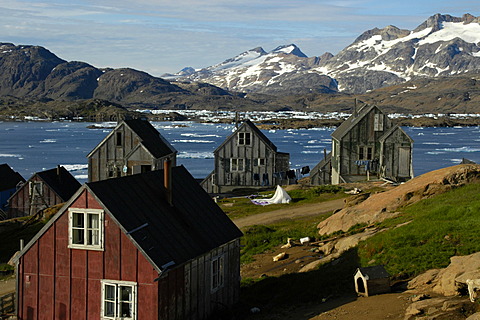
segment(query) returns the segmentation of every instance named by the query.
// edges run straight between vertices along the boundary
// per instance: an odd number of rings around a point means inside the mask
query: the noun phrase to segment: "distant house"
[[[330,183],[335,184],[366,180],[373,177],[390,179],[396,181],[403,181],[413,178],[413,167],[412,163],[413,141],[402,128],[392,122],[376,105],[363,105],[359,110],[355,109],[352,115],[339,126],[332,134],[332,152],[310,173],[313,177],[330,168],[331,172]],[[313,179],[316,183],[328,183],[328,179]]]
[[[265,186],[269,187],[288,182],[287,173],[289,170],[289,153],[278,152],[276,147],[250,120],[246,120],[243,124],[220,145],[214,152],[214,169],[210,175],[200,183],[208,193],[221,193],[228,192],[240,187],[258,187]]]
[[[310,183],[313,185],[322,185],[331,184],[331,153],[327,153],[329,154],[325,154],[324,158],[310,171]]]
[[[368,267],[358,268],[354,275],[355,289],[358,295],[362,295],[367,297],[376,294],[387,293],[391,291],[390,284],[390,276],[383,266],[372,266]]]
[[[18,280],[18,315],[19,319],[188,319],[206,319],[216,311],[232,306],[239,299],[240,279],[240,231],[199,185],[183,166],[170,169],[166,164],[166,169],[84,184],[66,204],[22,250],[17,260]]]
[[[139,119],[123,120],[87,155],[88,161],[88,181],[92,182],[117,177],[161,169],[165,160],[170,160],[175,167],[176,163],[176,156],[177,152],[148,121]]]
[[[20,185],[26,181],[19,173],[15,171],[7,164],[0,164],[0,212],[6,213],[8,208],[8,200],[13,194]]]
[[[66,201],[82,186],[62,165],[52,169],[36,173],[30,177],[26,183],[16,190],[9,200],[9,207],[7,215],[10,218],[26,216],[36,214],[38,211]]]

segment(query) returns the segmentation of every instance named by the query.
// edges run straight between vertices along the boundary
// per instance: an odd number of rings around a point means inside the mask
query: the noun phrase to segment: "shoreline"
[[[414,116],[394,117],[390,119],[399,126],[408,127],[465,127],[480,126],[480,117],[472,116],[444,115],[440,116],[426,115],[416,115]],[[347,117],[337,118],[328,118],[306,119],[294,118],[290,119],[284,118],[254,119],[257,117],[253,117],[252,121],[261,129],[266,130],[306,129],[317,128],[328,128],[337,127],[346,120]],[[207,119],[197,116],[191,117],[186,117],[182,120],[174,119],[159,119],[152,115],[145,115],[145,118],[153,122],[163,122],[190,121],[200,123],[235,123],[235,118],[220,118],[210,117]],[[99,124],[117,121],[106,121],[94,122],[84,119],[75,120],[71,119],[42,119],[33,117],[25,119],[0,118],[0,122],[74,122],[97,123]],[[92,129],[109,129],[115,126],[88,125],[87,128]]]

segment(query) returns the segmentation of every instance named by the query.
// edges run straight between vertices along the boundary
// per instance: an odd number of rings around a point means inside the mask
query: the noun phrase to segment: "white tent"
[[[256,199],[251,201],[254,203],[260,205],[267,205],[274,204],[289,203],[291,200],[291,198],[287,192],[279,185],[278,184],[275,193],[272,198],[264,199]]]

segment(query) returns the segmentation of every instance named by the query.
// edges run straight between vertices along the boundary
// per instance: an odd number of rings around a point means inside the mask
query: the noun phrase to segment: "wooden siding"
[[[386,138],[382,146],[382,160],[380,164],[382,168],[382,174],[386,177],[396,180],[404,178],[413,178],[412,161],[412,157],[413,145],[410,138],[399,128],[398,128]]]
[[[141,144],[140,137],[126,125],[124,124],[115,128],[111,134],[110,133],[96,151],[91,154],[88,160],[88,164],[89,168],[88,177],[89,182],[104,180],[110,178],[108,170],[114,170],[113,177],[117,177],[117,167],[120,176],[130,175],[136,173],[136,167],[144,165],[150,166],[151,170],[156,170],[163,169],[163,161],[167,159],[171,159],[173,167],[176,163],[176,157],[174,153],[159,159],[154,158]],[[120,145],[117,145],[117,133],[121,134],[122,139]],[[124,166],[127,166],[127,172],[124,172]]]
[[[342,129],[342,135],[337,134],[337,139],[333,139],[332,146],[332,176],[331,180],[333,184],[365,180],[367,177],[366,165],[359,163],[362,160],[368,160],[370,167],[368,173],[372,176],[390,177],[396,180],[400,177],[407,178],[413,178],[412,160],[412,140],[400,128],[393,125],[391,121],[381,110],[376,107],[371,107],[360,119],[350,118],[346,120],[352,123],[348,130]],[[403,172],[399,171],[400,148],[403,148],[402,158],[409,163],[402,163]],[[365,156],[371,151],[371,157]],[[405,171],[410,172],[405,175]]]
[[[68,248],[68,209],[42,235],[21,257],[18,266],[18,319],[100,319],[101,311],[101,279],[132,281],[137,283],[137,319],[153,319],[172,320],[189,319],[200,320],[208,318],[216,311],[232,305],[238,301],[240,288],[240,240],[236,239],[178,267],[166,270],[161,277],[151,264],[111,218],[107,213],[104,217],[104,251],[73,249]],[[224,256],[224,285],[216,291],[211,291],[211,267],[212,259],[219,256]],[[84,191],[71,203],[70,208],[103,209],[90,193]]]
[[[64,202],[46,183],[42,183],[42,190],[43,196],[36,199],[32,206],[31,205],[30,189],[29,182],[44,182],[41,178],[36,175],[34,175],[10,198],[9,202],[9,206],[8,217],[10,218],[27,216],[33,214],[37,213],[38,211],[57,204]]]
[[[243,125],[223,143],[222,147],[215,151],[214,170],[212,174],[209,178],[205,179],[202,185],[208,192],[222,192],[239,187],[251,187],[272,186],[285,183],[287,180],[278,179],[274,177],[274,173],[279,172],[285,172],[289,170],[289,154],[276,152],[267,144],[247,125]],[[245,133],[250,134],[250,144],[239,144],[239,133]],[[243,161],[243,168],[240,170],[232,170],[232,159]]]
[[[158,290],[158,283],[153,280],[159,275],[151,265],[137,249],[109,216],[105,214],[105,251],[99,251],[72,249],[68,249],[68,213],[65,212],[37,241],[21,258],[19,262],[18,295],[19,299],[18,310],[18,319],[99,319],[101,307],[101,279],[136,281],[138,286],[138,301],[157,301],[156,294]],[[138,319],[158,319],[157,308],[150,305],[145,305],[138,309]],[[84,192],[71,207],[96,208],[101,206]]]

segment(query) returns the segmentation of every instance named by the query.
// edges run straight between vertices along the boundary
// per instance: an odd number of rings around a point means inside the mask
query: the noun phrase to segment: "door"
[[[399,149],[399,165],[398,176],[401,177],[410,177],[410,155],[411,151],[410,148],[402,147],[400,148]]]

